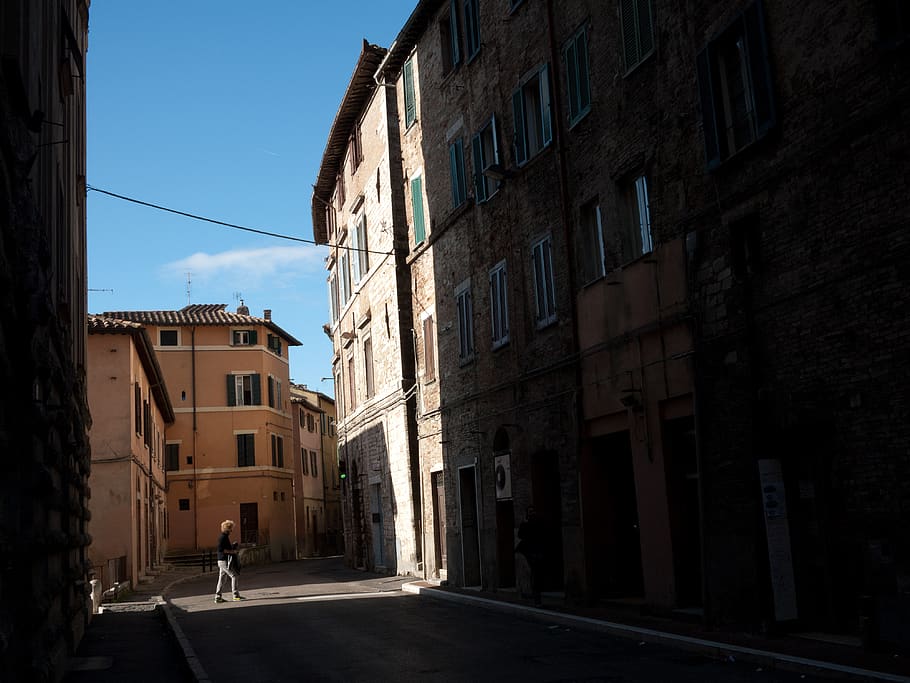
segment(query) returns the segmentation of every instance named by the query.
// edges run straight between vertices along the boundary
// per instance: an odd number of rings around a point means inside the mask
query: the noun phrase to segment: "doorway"
[[[541,579],[541,589],[545,591],[561,591],[564,583],[563,574],[563,564],[560,475],[558,457],[555,451],[541,451],[532,455],[531,462],[532,492],[532,500],[537,516],[541,519],[544,530],[544,548],[543,575]]]
[[[240,542],[246,544],[258,544],[258,503],[240,503]]]
[[[673,550],[673,561],[676,589],[676,607],[681,608],[702,606],[701,528],[699,502],[699,476],[697,462],[694,417],[687,416],[663,420],[663,453],[666,465],[669,520]]]
[[[644,592],[639,523],[630,434],[627,430],[591,439],[590,478],[591,489],[595,495],[590,496],[585,508],[586,535],[593,565],[593,588],[600,597],[611,598],[642,597]]]
[[[481,574],[479,540],[479,532],[475,470],[475,466],[459,467],[460,518],[462,537],[462,553],[464,586],[481,586]]]
[[[385,567],[383,549],[384,544],[383,533],[381,496],[381,488],[380,484],[370,484],[370,500],[372,532],[372,544],[374,564],[374,568]]]
[[[433,523],[435,556],[437,562],[435,576],[442,579],[442,573],[447,571],[446,532],[445,493],[443,471],[431,472],[431,479],[434,519]]]

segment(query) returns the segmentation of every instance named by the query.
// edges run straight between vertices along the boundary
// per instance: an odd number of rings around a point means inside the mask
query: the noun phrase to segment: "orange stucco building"
[[[93,540],[87,552],[96,577],[105,589],[115,582],[129,581],[134,587],[144,575],[161,563],[167,548],[167,500],[164,461],[165,428],[174,422],[174,413],[151,341],[144,327],[138,323],[91,315],[88,319],[87,383],[92,422],[90,434],[92,449],[90,484],[92,495],[89,505],[91,518],[87,528]]]
[[[194,304],[175,311],[131,311],[105,314],[145,324],[152,338],[174,407],[175,423],[167,432],[165,453],[168,487],[169,546],[172,551],[213,548],[223,519],[233,519],[237,524],[236,540],[245,545],[268,547],[272,561],[296,557],[293,499],[292,425],[290,412],[288,346],[301,343],[273,322],[269,309],[260,317],[250,316],[248,307],[241,305],[236,313],[227,311],[224,304]]]

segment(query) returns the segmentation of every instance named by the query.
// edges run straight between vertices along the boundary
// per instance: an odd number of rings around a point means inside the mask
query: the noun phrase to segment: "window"
[[[148,400],[143,400],[143,429],[144,443],[146,447],[150,446],[152,437],[151,428],[151,414],[150,405]]]
[[[600,207],[596,198],[581,207],[577,249],[579,270],[582,284],[587,284],[605,275],[605,257]]]
[[[255,435],[251,433],[236,434],[237,450],[237,459],[238,467],[249,467],[255,465],[255,450],[254,439]]]
[[[650,0],[620,0],[620,14],[625,65],[626,72],[629,72],[651,54],[654,46],[651,7]]]
[[[421,244],[425,239],[425,221],[422,182],[422,176],[417,176],[411,179],[411,194],[413,214],[413,222],[415,246]]]
[[[462,364],[473,358],[474,350],[473,316],[470,280],[466,280],[457,287],[455,293],[456,302],[459,346],[459,360]]]
[[[182,498],[178,500],[178,509],[181,511],[186,511],[190,510],[190,500],[187,498]]]
[[[340,365],[335,364],[333,372],[337,406],[337,414],[342,417],[345,413],[344,394],[344,386],[342,382],[342,378]]]
[[[499,179],[493,179],[497,171],[501,172],[497,135],[496,120],[494,115],[487,124],[473,137],[472,146],[475,198],[478,203],[488,200],[499,189]]]
[[[301,470],[304,475],[308,475],[308,454],[307,449],[301,448]]]
[[[697,56],[698,83],[702,114],[707,166],[709,170],[717,167],[723,161],[767,134],[776,123],[761,1],[751,4],[719,37],[709,43]]]
[[[404,104],[405,102],[405,127],[408,128],[416,121],[417,116],[415,87],[413,73],[413,60],[409,59],[404,63],[403,70]]]
[[[267,343],[268,349],[277,355],[281,356],[281,338],[277,335],[273,335],[269,334],[267,337]]]
[[[475,57],[480,49],[481,43],[480,41],[479,4],[478,0],[464,0],[465,45],[467,58],[469,61]]]
[[[336,214],[334,206],[328,203],[325,207],[326,224],[327,234],[330,242],[334,241],[336,222]]]
[[[178,346],[178,330],[159,330],[159,346]]]
[[[910,36],[910,9],[905,0],[876,0],[875,7],[878,19],[878,36],[884,47],[892,48],[902,45]]]
[[[180,445],[176,443],[169,443],[165,445],[165,467],[166,471],[174,471],[179,470],[179,451]]]
[[[625,206],[624,229],[621,235],[621,247],[624,261],[629,261],[652,251],[653,247],[652,242],[647,182],[645,176],[639,176],[623,189]]]
[[[533,244],[531,249],[532,257],[532,264],[536,310],[536,322],[538,329],[556,322],[555,286],[552,262],[552,250],[551,237],[548,235]]]
[[[428,382],[435,381],[436,377],[435,329],[433,315],[427,315],[422,322],[423,345],[424,365],[424,381]]]
[[[268,378],[268,406],[280,410],[282,409],[281,382],[279,379],[275,378],[270,375]]]
[[[369,269],[368,246],[366,228],[366,219],[364,215],[360,215],[351,226],[351,242],[350,259],[353,283],[356,284],[366,275]]]
[[[466,185],[464,163],[463,140],[460,138],[450,144],[449,150],[450,154],[450,168],[452,203],[452,207],[456,208],[462,205],[466,199]]]
[[[350,299],[352,290],[351,286],[350,267],[350,251],[344,248],[339,260],[339,269],[341,300],[341,306],[344,307]]]
[[[237,346],[247,346],[256,345],[258,342],[257,330],[232,330],[232,345]]]
[[[137,381],[134,385],[134,410],[135,432],[138,435],[142,435],[142,408],[141,389],[139,384]]]
[[[272,466],[282,468],[284,467],[283,447],[283,437],[273,434],[271,436],[271,450]]]
[[[371,337],[366,337],[363,342],[364,369],[365,375],[365,382],[366,398],[371,398],[374,394],[374,374],[373,361],[372,342]]]
[[[494,349],[504,345],[509,342],[507,275],[506,262],[503,260],[494,267],[489,273],[490,285],[490,310],[492,326],[492,341]]]
[[[311,473],[313,477],[318,477],[317,459],[317,451],[310,451],[311,461]]]
[[[443,74],[447,74],[457,67],[461,61],[460,36],[458,10],[458,0],[453,0],[449,6],[449,12],[439,21],[440,37],[441,44],[440,48],[443,64]]]
[[[357,403],[355,372],[355,363],[353,354],[348,356],[347,363],[348,387],[348,410],[353,411],[356,407]]]
[[[261,405],[261,395],[260,376],[257,374],[243,374],[233,375],[227,375],[227,384],[228,406],[240,406]]]
[[[306,415],[306,426],[307,430],[311,433],[315,431],[315,422],[313,414],[308,412]]]
[[[338,281],[336,273],[332,273],[328,279],[329,301],[329,305],[332,323],[338,322],[339,314],[339,300]]]
[[[354,127],[349,139],[349,150],[350,164],[352,171],[356,171],[363,159],[360,124],[359,124]]]
[[[582,27],[564,48],[564,55],[566,64],[569,108],[569,121],[570,125],[574,124],[584,116],[590,109],[591,101],[586,28]]]
[[[551,142],[552,136],[548,71],[548,66],[544,65],[525,78],[518,90],[513,93],[513,110],[515,126],[515,161],[519,166],[536,155]]]

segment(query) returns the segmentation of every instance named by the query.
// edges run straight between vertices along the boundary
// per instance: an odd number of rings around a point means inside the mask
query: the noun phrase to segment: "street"
[[[824,680],[801,674],[764,669],[754,664],[715,660],[698,654],[521,617],[401,592],[398,587],[412,578],[384,577],[344,569],[339,557],[245,568],[240,583],[245,602],[213,603],[214,575],[198,577],[174,587],[169,593],[173,613],[212,682],[311,681],[403,681],[431,679],[445,681],[742,681],[771,682]]]

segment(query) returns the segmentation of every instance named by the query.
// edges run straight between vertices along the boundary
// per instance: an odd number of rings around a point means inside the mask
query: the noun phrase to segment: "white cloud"
[[[161,268],[165,276],[169,277],[176,273],[192,273],[193,279],[214,280],[226,275],[234,282],[246,281],[251,284],[257,283],[264,278],[293,277],[322,270],[325,256],[320,250],[313,246],[277,246],[273,247],[250,249],[237,249],[213,254],[198,252],[177,261],[166,264]]]

